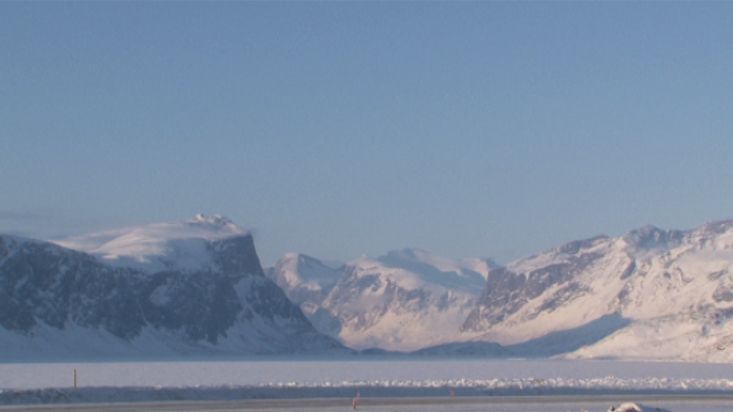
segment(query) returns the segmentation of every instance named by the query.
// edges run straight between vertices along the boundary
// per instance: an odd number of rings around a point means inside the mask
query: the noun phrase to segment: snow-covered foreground
[[[358,390],[362,397],[455,396],[517,395],[660,394],[722,394],[733,389],[733,365],[715,364],[621,362],[615,361],[519,360],[483,360],[455,361],[449,360],[327,361],[279,360],[275,361],[241,361],[78,363],[18,363],[0,364],[0,404],[135,401],[252,399],[257,398],[309,398],[352,397]],[[77,372],[78,389],[72,389],[74,368]]]
[[[443,386],[499,388],[513,386],[525,388],[553,388],[560,387],[583,388],[645,389],[705,389],[722,390],[733,389],[733,364],[715,364],[597,361],[543,360],[419,360],[322,361],[304,360],[157,362],[35,363],[0,363],[0,389],[27,389],[60,388],[73,386],[73,369],[77,370],[79,387],[154,387],[159,388],[237,386],[300,387],[358,387],[370,386],[393,387],[430,387]]]

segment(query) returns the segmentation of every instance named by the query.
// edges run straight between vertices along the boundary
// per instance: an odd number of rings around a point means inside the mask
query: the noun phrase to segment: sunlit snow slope
[[[207,244],[212,241],[240,235],[246,235],[247,231],[237,226],[224,216],[199,214],[189,221],[158,223],[91,233],[53,241],[54,243],[67,248],[82,251],[97,256],[105,262],[118,267],[132,267],[150,272],[172,269],[197,270],[205,267],[211,263],[211,256],[207,249]]]
[[[462,326],[463,331],[482,334],[481,339],[507,344],[514,344],[543,336],[556,331],[577,328],[611,315],[628,320],[627,324],[615,323],[605,338],[574,351],[569,357],[596,357],[720,361],[733,359],[733,221],[724,221],[705,225],[690,231],[663,230],[649,225],[617,238],[599,237],[571,243],[490,271],[486,287],[476,306]]]
[[[460,326],[471,309],[485,282],[485,277],[493,263],[484,259],[455,260],[436,256],[422,250],[402,249],[378,258],[359,258],[338,268],[332,268],[311,257],[293,254],[285,255],[268,273],[305,312],[317,328],[338,338],[348,346],[359,348],[376,347],[393,350],[409,351],[458,339]]]

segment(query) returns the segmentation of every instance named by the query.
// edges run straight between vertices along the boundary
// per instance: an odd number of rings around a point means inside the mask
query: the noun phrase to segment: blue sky
[[[538,3],[456,2],[294,3],[90,2],[38,3],[1,2],[0,15],[0,231],[47,238],[139,223],[186,219],[198,212],[219,213],[254,231],[263,261],[270,262],[286,251],[302,251],[322,258],[345,259],[410,246],[450,256],[490,256],[505,262],[568,241],[603,233],[615,235],[645,224],[682,228],[733,216],[733,3]]]

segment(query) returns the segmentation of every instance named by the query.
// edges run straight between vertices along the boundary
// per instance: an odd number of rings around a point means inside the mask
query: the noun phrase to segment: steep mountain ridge
[[[268,275],[279,286],[288,292],[289,297],[294,301],[300,303],[306,302],[310,303],[322,300],[343,274],[343,267],[334,268],[327,265],[315,258],[304,254],[288,253],[278,260],[274,266],[267,269]]]
[[[301,258],[298,262],[309,264],[295,267],[293,256],[287,255],[267,273],[285,290],[289,297],[300,306],[318,329],[338,338],[347,345],[360,349],[374,347],[391,350],[409,351],[423,347],[455,340],[458,333],[458,327],[468,313],[485,282],[485,275],[494,264],[490,260],[480,259],[457,260],[439,257],[422,250],[404,249],[376,258],[361,258],[349,262],[338,269],[329,268],[313,257]],[[302,279],[319,279],[323,282],[303,288],[310,283]],[[285,278],[300,279],[285,282]]]
[[[612,357],[658,359],[711,360],[733,359],[731,352],[723,349],[733,342],[733,326],[729,320],[733,312],[733,221],[720,221],[687,231],[663,230],[649,225],[616,238],[598,237],[565,245],[526,259],[519,260],[489,273],[488,282],[476,306],[462,326],[462,331],[480,334],[480,339],[510,345],[538,338],[561,329],[580,327],[602,317],[615,314],[629,320],[629,324],[608,331],[608,335],[575,351],[570,357]]]
[[[329,269],[328,284],[308,301],[308,316],[322,330],[357,348],[375,347],[403,351],[417,350],[420,355],[531,356],[563,356],[579,358],[609,358],[726,361],[733,359],[733,220],[708,223],[692,230],[665,230],[649,225],[617,237],[599,236],[571,242],[504,266],[498,266],[486,260],[453,260],[410,249],[390,252],[378,258],[361,258],[344,264],[337,282],[333,267]]]
[[[102,261],[113,266],[134,268],[151,273],[166,270],[182,270],[193,271],[203,269],[210,265],[211,252],[207,249],[210,242],[231,237],[248,235],[247,231],[239,227],[226,217],[219,215],[210,215],[198,214],[188,221],[156,223],[86,234],[56,240],[52,242],[67,248],[86,252],[97,257]]]
[[[129,267],[107,264],[105,256],[97,257],[50,243],[0,235],[0,343],[4,351],[0,356],[12,359],[28,356],[174,356],[184,354],[222,354],[301,353],[345,350],[337,341],[317,333],[298,307],[289,301],[281,289],[265,276],[256,253],[252,236],[244,232],[233,236],[221,236],[212,240],[198,239],[207,255],[196,268],[179,269],[172,265],[166,270],[151,272]]]

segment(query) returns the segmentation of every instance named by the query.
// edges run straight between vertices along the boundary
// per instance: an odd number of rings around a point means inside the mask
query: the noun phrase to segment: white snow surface
[[[576,285],[578,292],[570,295],[563,302],[547,307],[569,282],[551,286],[535,297],[522,304],[521,308],[487,330],[482,339],[507,344],[517,343],[544,336],[552,332],[579,327],[608,314],[617,314],[630,321],[629,325],[618,330],[598,342],[579,349],[567,356],[571,358],[604,358],[733,362],[733,220],[707,224],[689,231],[665,231],[649,226],[616,238],[600,237],[587,242],[579,250],[553,249],[532,257],[516,261],[506,267],[513,272],[526,275],[554,264],[560,264],[582,256],[600,256],[571,275],[570,281]],[[490,287],[492,279],[490,273],[488,282]]]
[[[286,253],[270,270],[274,272],[271,277],[284,289],[289,290],[302,289],[312,292],[320,292],[329,289],[339,278],[342,274],[342,268],[338,267],[332,267],[322,261],[300,253]]]
[[[402,276],[417,282],[422,286],[429,286],[434,285],[444,288],[475,294],[477,290],[481,290],[484,286],[490,270],[495,265],[491,260],[478,258],[455,259],[439,256],[421,249],[406,249],[391,251],[375,260],[385,267],[396,268],[405,271],[399,275],[395,274],[395,278]],[[351,263],[355,265],[369,261],[369,259],[358,259]]]
[[[496,265],[489,259],[456,259],[441,257],[421,249],[401,249],[376,258],[364,257],[352,260],[336,269],[315,258],[300,254],[286,254],[267,273],[304,312],[318,329],[339,339],[348,346],[361,349],[376,347],[394,350],[407,351],[455,340],[459,334],[458,329],[484,286],[490,269]]]
[[[157,388],[243,386],[294,388],[374,387],[391,388],[437,388],[442,387],[504,389],[530,389],[535,388],[558,389],[596,389],[612,391],[629,390],[676,390],[681,392],[697,390],[733,390],[733,365],[710,364],[598,361],[522,360],[416,361],[408,360],[370,361],[320,361],[304,360],[246,361],[224,360],[220,361],[149,362],[0,363],[0,390],[21,389],[64,388],[72,385],[73,369],[77,369],[79,386],[84,387],[152,387]]]
[[[490,269],[495,264],[487,259],[455,259],[440,257],[420,249],[401,249],[376,258],[362,257],[348,262],[338,269],[331,268],[314,258],[301,255],[285,255],[268,273],[304,311],[316,328],[341,340],[345,345],[359,349],[376,347],[393,350],[408,351],[456,340],[459,328],[484,286]]]
[[[213,400],[330,398],[345,401],[337,406],[308,408],[299,403],[269,404],[266,409],[276,411],[326,410],[335,411],[350,408],[350,397],[357,393],[364,399],[363,410],[385,412],[432,411],[477,412],[481,411],[526,412],[606,411],[610,405],[620,406],[631,401],[645,411],[675,412],[690,411],[721,412],[730,410],[731,398],[721,398],[733,388],[733,365],[714,364],[596,361],[522,360],[474,360],[466,361],[444,360],[304,360],[294,359],[142,362],[0,363],[0,404],[75,403],[97,403],[100,410],[115,410],[115,404],[101,405],[108,402],[166,401],[168,409],[177,407],[169,401],[201,401],[199,410],[208,410],[206,402]],[[374,397],[427,397],[444,400],[435,405],[417,400],[414,404],[382,406],[369,403]],[[453,394],[459,399],[483,397],[475,402],[451,402]],[[76,369],[79,389],[72,388]],[[144,404],[138,410],[148,410]],[[64,406],[71,411],[74,405]],[[674,394],[665,397],[659,393]]]
[[[625,402],[621,404],[620,405],[609,408],[609,412],[643,412],[641,407],[638,405],[632,402]]]
[[[109,264],[120,267],[131,267],[149,272],[174,269],[183,270],[196,270],[209,266],[210,254],[207,249],[208,242],[249,233],[235,224],[231,220],[220,215],[212,215],[196,214],[192,220],[180,222],[156,223],[75,236],[51,241],[60,246],[89,253]]]

